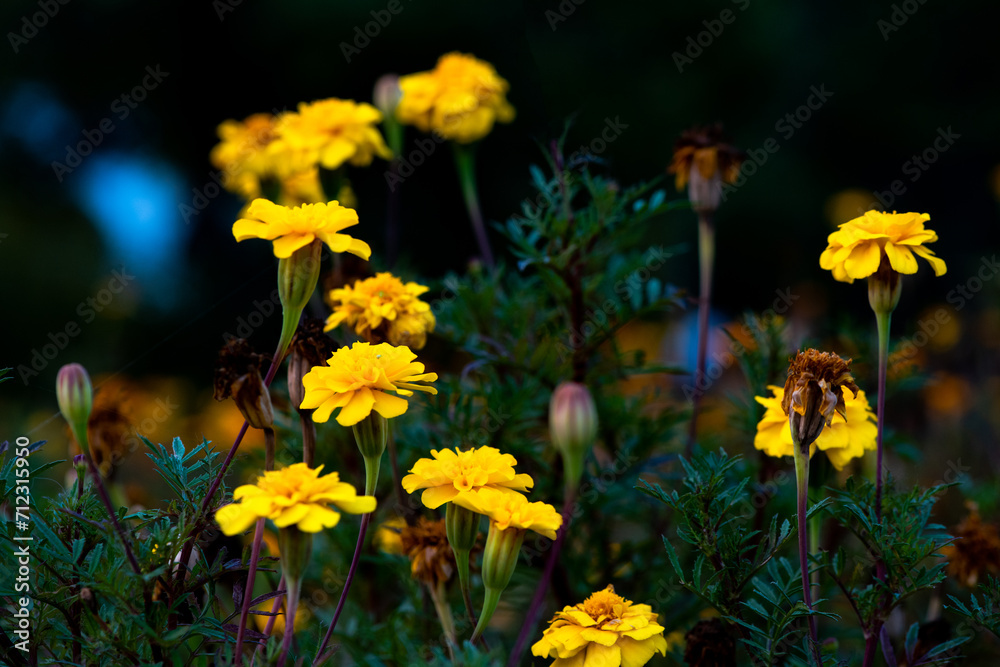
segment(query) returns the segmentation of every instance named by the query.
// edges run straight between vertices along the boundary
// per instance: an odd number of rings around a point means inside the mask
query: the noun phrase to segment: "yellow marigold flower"
[[[318,168],[314,167],[288,176],[281,180],[278,204],[288,207],[299,206],[305,204],[320,203],[328,201],[322,186]],[[337,201],[349,209],[355,208],[338,196]]]
[[[566,607],[555,615],[539,641],[532,646],[532,655],[544,658],[554,658],[553,667],[642,667],[658,652],[665,657],[668,644],[663,635],[665,628],[658,624],[658,616],[649,605],[636,604],[616,594],[611,584],[605,589],[594,593],[582,603]]]
[[[357,334],[372,342],[387,338],[390,343],[420,349],[425,345],[427,333],[433,331],[436,321],[429,305],[418,297],[429,289],[414,282],[405,283],[387,271],[373,277],[356,281],[353,287],[347,286],[329,291],[329,300],[334,311],[327,320],[324,330],[328,331],[344,323],[354,328]]]
[[[299,408],[314,409],[313,420],[320,423],[326,422],[335,408],[342,408],[335,420],[345,427],[356,424],[369,415],[373,410],[386,419],[396,417],[406,412],[409,403],[404,399],[385,392],[393,391],[402,396],[411,396],[415,390],[436,394],[437,390],[433,387],[416,383],[437,381],[437,373],[425,373],[425,364],[413,361],[417,355],[405,346],[397,347],[387,343],[375,345],[359,342],[349,347],[342,347],[331,356],[327,366],[315,366],[303,379],[306,395]]]
[[[259,238],[273,241],[273,254],[279,258],[288,258],[297,250],[308,245],[318,238],[334,252],[348,252],[368,261],[371,253],[369,244],[345,234],[337,233],[346,228],[358,224],[358,217],[355,210],[341,206],[336,200],[326,203],[306,204],[290,208],[276,204],[266,199],[260,198],[254,200],[246,210],[246,217],[234,222],[233,233],[238,242],[252,238]]]
[[[338,525],[340,513],[330,508],[331,504],[343,512],[358,514],[374,512],[377,500],[371,496],[358,496],[353,485],[341,481],[336,472],[320,476],[323,465],[312,469],[302,462],[283,469],[265,472],[254,484],[240,486],[234,492],[234,503],[221,507],[214,516],[225,535],[239,535],[261,518],[270,518],[278,528],[295,527],[302,532],[313,533]]]
[[[393,156],[376,126],[382,119],[382,113],[370,104],[331,98],[310,103],[299,103],[298,112],[290,112],[280,115],[276,125],[276,138],[268,149],[274,161],[277,172],[283,176],[306,170],[318,165],[333,170],[348,162],[356,167],[369,165],[375,155],[388,160]]]
[[[488,135],[495,122],[507,123],[514,119],[515,111],[505,98],[509,83],[499,76],[492,65],[467,54],[453,52],[440,57],[434,69],[401,77],[399,83],[402,94],[395,114],[401,123],[413,125],[425,132],[434,132],[444,138],[463,143],[470,143]]]
[[[557,532],[562,523],[562,516],[552,505],[542,502],[530,502],[524,495],[494,488],[484,487],[473,493],[458,494],[453,500],[458,504],[488,517],[491,522],[491,530],[495,528],[504,531],[509,529],[522,530],[532,530],[554,541]]]
[[[224,172],[223,185],[229,190],[240,195],[249,200],[260,196],[261,192],[260,180],[274,175],[274,161],[266,150],[274,138],[274,116],[266,113],[259,113],[247,117],[244,121],[226,120],[218,126],[217,132],[221,141],[211,150],[210,159],[213,165]]]
[[[860,457],[867,451],[875,451],[877,434],[876,417],[863,391],[859,390],[851,397],[849,393],[844,393],[845,413],[835,412],[830,425],[825,427],[810,448],[810,456],[818,448],[826,453],[834,467],[841,471],[852,459]],[[756,401],[766,408],[766,412],[758,424],[754,447],[772,457],[793,456],[793,442],[788,417],[782,406],[785,399],[784,388],[770,385],[771,397],[755,397]]]
[[[477,492],[481,489],[487,488],[520,496],[535,484],[528,474],[517,474],[513,467],[518,463],[511,454],[503,454],[496,448],[485,446],[464,451],[454,450],[431,450],[431,458],[421,458],[414,465],[407,476],[402,479],[401,484],[408,493],[425,488],[421,498],[424,505],[433,509],[453,500],[462,493]]]
[[[405,553],[403,546],[401,535],[403,529],[407,527],[406,521],[401,517],[396,516],[382,523],[377,530],[373,538],[376,548],[383,552],[394,555],[401,555]]]
[[[881,263],[887,259],[893,271],[903,274],[912,274],[917,272],[917,262],[914,254],[924,258],[930,263],[936,275],[941,277],[946,271],[946,264],[924,245],[939,239],[935,232],[924,227],[924,223],[930,219],[929,214],[907,213],[885,213],[872,210],[859,217],[840,225],[838,230],[828,236],[828,246],[820,256],[820,266],[826,270],[831,270],[836,280],[851,283],[856,279],[869,277],[877,272]]]

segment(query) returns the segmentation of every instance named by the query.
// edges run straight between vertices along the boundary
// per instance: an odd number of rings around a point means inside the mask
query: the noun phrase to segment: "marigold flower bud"
[[[375,488],[380,468],[380,462],[387,443],[389,426],[387,420],[379,413],[373,411],[367,416],[352,426],[357,444],[365,462],[366,474],[366,495],[374,495]]]
[[[72,429],[76,438],[85,454],[89,454],[89,446],[87,438],[87,426],[93,403],[93,393],[91,381],[85,368],[76,362],[62,366],[57,377],[57,398],[60,411]]]
[[[878,270],[868,277],[868,296],[871,307],[876,314],[888,314],[894,311],[900,299],[902,282],[900,273],[893,269],[887,257],[882,257]]]
[[[288,582],[300,582],[310,559],[313,537],[313,533],[304,532],[294,525],[279,529],[278,541],[283,573]]]
[[[590,391],[585,385],[573,382],[563,382],[556,389],[551,397],[549,414],[550,434],[553,445],[562,453],[566,483],[575,489],[582,475],[584,462],[596,439],[598,422],[596,407]]]
[[[374,88],[373,99],[375,107],[381,111],[385,118],[394,118],[396,109],[402,94],[399,84],[399,76],[393,73],[389,73],[382,76],[377,80]]]
[[[221,401],[231,397],[250,426],[259,429],[271,429],[274,423],[273,409],[268,390],[259,371],[268,358],[254,352],[245,339],[231,339],[221,351],[218,358],[215,376],[215,399]]]
[[[322,241],[315,239],[310,243],[292,253],[290,257],[279,259],[278,280],[279,298],[286,313],[291,312],[296,312],[296,327],[298,316],[310,299],[318,282],[321,264]]]

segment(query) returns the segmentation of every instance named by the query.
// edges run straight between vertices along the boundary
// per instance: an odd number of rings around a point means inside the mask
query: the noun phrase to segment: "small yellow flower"
[[[298,206],[292,208],[279,205],[262,198],[254,200],[246,210],[246,217],[237,220],[232,229],[237,242],[253,238],[272,240],[274,255],[279,258],[288,258],[297,250],[308,245],[318,238],[334,252],[348,252],[366,260],[370,258],[371,250],[367,243],[338,232],[359,223],[356,211],[342,206],[336,201]]]
[[[429,305],[418,297],[429,289],[414,282],[404,283],[391,273],[383,272],[373,277],[356,281],[353,287],[330,290],[329,299],[334,311],[327,320],[324,330],[328,331],[344,323],[354,328],[357,334],[373,343],[386,338],[394,345],[405,345],[414,349],[420,349],[425,345],[427,333],[433,331],[436,321]]]
[[[467,54],[455,52],[441,56],[433,70],[400,77],[399,84],[402,94],[395,114],[401,123],[413,125],[425,132],[434,132],[443,138],[463,143],[470,143],[488,135],[495,122],[507,123],[514,119],[515,111],[505,98],[510,84],[499,76],[492,65]]]
[[[532,646],[532,655],[554,659],[551,667],[642,667],[658,652],[665,657],[668,644],[663,635],[665,628],[658,624],[658,616],[649,605],[636,604],[616,594],[611,584],[605,589],[594,593],[582,603],[566,607],[555,615],[539,641]]]
[[[358,342],[349,347],[342,347],[331,356],[327,366],[315,366],[303,379],[306,394],[300,409],[315,409],[313,416],[315,423],[327,422],[334,409],[341,408],[336,420],[345,427],[356,424],[369,415],[373,410],[386,419],[396,417],[406,412],[409,403],[404,399],[386,392],[393,391],[402,396],[411,396],[415,390],[436,394],[437,390],[433,387],[416,383],[437,381],[437,373],[425,373],[425,364],[413,361],[417,355],[405,346],[396,347],[387,343],[375,345]]]
[[[274,138],[274,116],[266,113],[259,113],[250,116],[243,121],[227,120],[219,125],[217,131],[221,141],[211,150],[210,159],[213,165],[224,172],[223,185],[229,190],[240,195],[248,200],[261,196],[261,179],[274,177],[274,161],[266,149]]]
[[[914,253],[930,262],[936,276],[942,276],[946,271],[946,264],[924,245],[939,239],[935,232],[923,226],[930,218],[929,214],[906,213],[887,213],[871,210],[861,216],[840,225],[838,230],[828,236],[828,246],[820,256],[820,266],[826,270],[831,270],[836,280],[851,283],[856,279],[865,278],[875,274],[884,260],[888,261],[893,271],[902,274],[915,274],[918,267]]]
[[[520,496],[535,484],[528,474],[517,474],[514,469],[517,461],[511,454],[503,454],[496,448],[485,446],[464,451],[454,450],[431,450],[431,458],[421,458],[414,465],[407,476],[402,479],[401,484],[408,493],[425,488],[421,498],[424,505],[433,509],[453,500],[462,493],[477,492],[481,489],[487,488]]]
[[[314,469],[301,462],[283,469],[265,472],[255,484],[239,486],[234,492],[234,503],[219,508],[214,517],[225,535],[239,535],[261,518],[270,518],[278,528],[295,527],[306,533],[313,533],[338,525],[340,513],[330,508],[331,504],[343,512],[358,514],[374,512],[377,500],[371,496],[358,496],[354,486],[340,481],[339,475],[335,472],[320,476],[323,466]]]
[[[355,166],[365,166],[371,163],[375,155],[387,160],[393,157],[376,126],[382,119],[382,113],[370,104],[331,98],[310,103],[299,103],[298,112],[289,112],[280,116],[276,124],[276,138],[268,148],[279,175],[286,176],[318,166],[334,170],[347,162]]]
[[[385,553],[395,555],[401,555],[405,553],[403,546],[401,535],[403,529],[407,527],[406,521],[401,517],[396,516],[382,523],[377,530],[373,538],[374,543],[379,550]]]
[[[818,448],[825,452],[836,469],[841,470],[853,459],[861,457],[865,451],[875,451],[877,433],[876,418],[863,391],[858,390],[853,397],[845,393],[845,413],[835,412],[830,425],[824,428],[811,447],[810,456]],[[782,406],[785,394],[783,387],[769,386],[772,397],[755,397],[756,401],[766,408],[766,412],[758,424],[754,447],[772,457],[793,456],[793,443],[788,417]]]
[[[511,493],[500,489],[485,487],[473,493],[458,494],[453,501],[473,511],[487,516],[491,522],[491,532],[494,528],[503,531],[510,529],[519,530],[532,530],[554,541],[557,532],[562,524],[562,516],[552,505],[542,502],[529,502],[525,496],[520,493]]]

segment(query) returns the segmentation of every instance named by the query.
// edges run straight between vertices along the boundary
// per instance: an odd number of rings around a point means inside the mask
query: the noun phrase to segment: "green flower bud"
[[[322,242],[316,238],[312,243],[292,253],[290,257],[280,259],[278,267],[278,291],[283,310],[282,330],[279,341],[279,362],[287,351],[297,328],[303,309],[309,301],[318,283],[321,265]]]
[[[557,387],[552,396],[549,415],[551,442],[562,454],[567,485],[573,489],[577,487],[582,476],[584,462],[596,439],[598,423],[596,407],[590,392],[586,386],[575,382],[563,382]]]
[[[373,410],[370,414],[352,427],[358,447],[365,461],[366,473],[366,480],[365,495],[374,495],[380,468],[380,461],[387,445],[389,425],[386,419],[381,415]]]
[[[57,398],[60,411],[72,429],[74,435],[85,455],[89,456],[89,442],[87,438],[87,425],[92,410],[93,398],[93,393],[91,381],[85,368],[79,364],[73,363],[62,366],[57,377]]]
[[[313,537],[313,533],[306,533],[293,526],[279,528],[279,548],[283,574],[285,575],[286,582],[300,583],[310,560]]]
[[[487,627],[499,601],[501,594],[508,584],[516,566],[526,530],[510,527],[504,530],[499,529],[493,521],[491,521],[482,563],[482,579],[485,590],[484,602],[472,640],[473,644],[480,637]]]

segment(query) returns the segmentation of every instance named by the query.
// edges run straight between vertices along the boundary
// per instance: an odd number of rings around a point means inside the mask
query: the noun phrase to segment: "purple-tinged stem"
[[[712,214],[708,211],[699,211],[699,251],[700,285],[698,321],[698,347],[692,399],[692,409],[688,440],[685,450],[685,456],[690,456],[697,438],[697,421],[701,398],[705,390],[705,373],[709,328],[709,320],[712,284],[712,278],[715,250],[714,228]]]
[[[314,658],[313,667],[319,667],[321,657],[333,633],[346,601],[347,595],[356,572],[365,538],[372,514],[368,513],[362,515],[361,525],[355,551],[344,586],[342,590],[334,616]]]
[[[254,543],[252,548],[246,585],[242,603],[239,628],[237,633],[235,659],[236,667],[242,666],[243,658],[243,653],[242,649],[246,626],[249,614],[250,603],[253,598],[253,590],[260,551],[261,542],[259,538],[263,533],[265,519],[261,518],[256,522]]]

